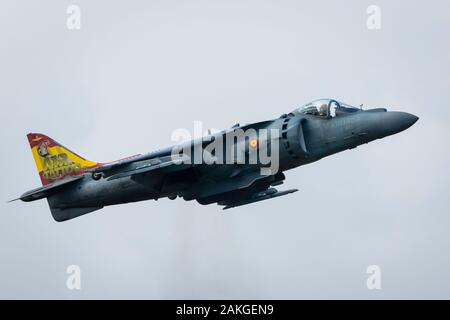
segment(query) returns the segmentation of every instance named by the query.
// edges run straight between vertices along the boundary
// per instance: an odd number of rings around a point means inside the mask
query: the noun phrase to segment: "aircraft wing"
[[[126,168],[135,163],[155,159],[161,159],[169,157],[172,153],[174,146],[170,146],[151,152],[130,157],[110,163],[105,164],[101,166],[94,168],[89,171],[96,172],[111,172]],[[261,127],[267,126],[274,121],[272,120],[267,120],[242,126],[236,125],[232,128],[228,130],[224,130],[211,135],[194,140],[189,142],[193,145],[202,144],[204,148],[204,146],[210,143],[211,140],[220,137],[222,138],[231,133],[237,129],[245,130],[250,128],[257,129]],[[154,169],[148,170],[150,171]]]
[[[141,175],[157,170],[171,167],[170,170],[165,171],[174,171],[183,170],[192,165],[188,164],[183,164],[183,159],[174,159],[170,156],[162,156],[164,157],[155,158],[140,164],[135,165],[121,171],[117,173],[111,175],[106,178],[108,181],[131,176]]]
[[[286,195],[298,191],[297,189],[292,189],[280,191],[272,187],[283,184],[285,177],[281,171],[277,175],[271,176],[261,176],[257,170],[238,177],[215,183],[215,185],[206,185],[200,186],[200,193],[194,188],[189,189],[189,192],[193,192],[195,196],[189,196],[189,194],[182,195],[187,200],[194,198],[200,203],[205,205],[215,203],[221,206],[224,206],[224,210],[248,204]]]
[[[236,165],[232,174],[224,179],[215,180],[214,176],[216,173],[212,169],[211,174],[212,178],[208,178],[207,167],[204,163],[199,164],[193,163],[187,154],[176,154],[176,158],[172,155],[173,151],[173,147],[169,147],[150,153],[132,157],[98,167],[95,168],[90,172],[102,174],[107,181],[130,177],[134,180],[151,187],[161,192],[167,192],[170,190],[182,197],[186,200],[201,199],[209,197],[214,197],[218,194],[228,192],[244,189],[265,177],[259,174],[259,169],[249,174],[245,171],[245,166]],[[268,125],[273,121],[263,121],[259,123],[241,126],[236,126],[230,130],[226,130],[200,139],[186,142],[176,147],[193,147],[202,143],[202,148],[218,137],[227,139],[226,135],[234,133],[235,130],[240,129],[244,130],[250,127],[263,127]],[[267,198],[275,197],[271,193]],[[256,201],[256,198],[252,198],[252,202]],[[249,201],[246,197],[244,200]]]
[[[273,188],[268,188],[266,191],[258,192],[245,197],[240,199],[238,198],[218,202],[219,205],[224,205],[223,210],[224,210],[252,203],[266,200],[277,197],[283,196],[288,194],[293,193],[298,191],[298,189],[290,189],[282,191],[278,191],[277,189]]]

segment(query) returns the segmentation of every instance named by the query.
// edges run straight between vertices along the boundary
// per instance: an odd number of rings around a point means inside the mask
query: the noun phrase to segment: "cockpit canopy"
[[[333,99],[318,99],[300,107],[294,111],[300,114],[304,114],[311,115],[324,118],[330,118],[344,115],[360,111],[360,109],[338,101]]]

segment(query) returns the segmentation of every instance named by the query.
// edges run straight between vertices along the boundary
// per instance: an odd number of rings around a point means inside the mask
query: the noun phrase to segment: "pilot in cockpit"
[[[325,116],[323,117],[327,116],[327,112],[328,106],[327,104],[322,104],[319,109],[319,115],[321,116]]]

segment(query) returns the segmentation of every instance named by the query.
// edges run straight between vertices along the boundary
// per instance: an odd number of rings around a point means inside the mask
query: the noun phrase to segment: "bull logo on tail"
[[[43,141],[38,147],[38,154],[42,157],[44,158],[49,156],[51,154],[48,152],[48,148],[49,142],[47,141]]]

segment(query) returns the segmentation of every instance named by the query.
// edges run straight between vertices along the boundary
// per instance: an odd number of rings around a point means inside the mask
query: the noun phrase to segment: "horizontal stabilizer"
[[[26,192],[19,198],[10,201],[21,200],[27,202],[38,200],[49,196],[60,190],[62,187],[84,178],[84,175],[78,176],[68,176],[62,180],[58,180],[51,184],[35,189]]]

